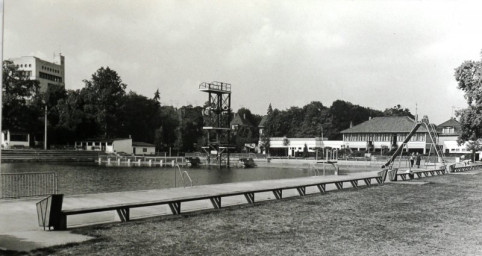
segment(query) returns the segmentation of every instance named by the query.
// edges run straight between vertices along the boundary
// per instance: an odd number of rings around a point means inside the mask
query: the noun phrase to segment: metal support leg
[[[129,208],[121,208],[116,210],[121,221],[122,222],[126,222],[130,220],[130,213]]]
[[[210,200],[212,204],[215,209],[220,209],[221,207],[221,197],[211,197]]]
[[[350,182],[353,188],[358,188],[358,180],[351,180]]]
[[[244,195],[247,200],[249,204],[254,204],[255,200],[254,195],[254,193],[244,193]]]
[[[173,202],[169,203],[169,206],[171,210],[173,215],[177,215],[181,213],[181,202],[177,201],[179,202]]]
[[[302,187],[297,187],[297,190],[300,196],[305,196],[306,194],[306,187],[304,186],[300,186]]]
[[[326,185],[324,184],[320,184],[316,185],[318,188],[321,194],[322,193],[326,193]]]
[[[274,196],[275,194],[276,199],[282,199],[282,190],[280,189],[276,189],[274,190],[273,191]]]

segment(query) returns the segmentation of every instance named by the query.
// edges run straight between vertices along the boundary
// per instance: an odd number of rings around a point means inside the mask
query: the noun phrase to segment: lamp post
[[[44,125],[44,150],[47,150],[47,111],[48,113],[47,108],[47,104],[45,104],[45,108]]]

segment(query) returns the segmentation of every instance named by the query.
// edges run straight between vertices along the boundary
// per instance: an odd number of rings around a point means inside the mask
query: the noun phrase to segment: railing
[[[25,173],[5,174],[1,174],[1,193],[0,198],[15,198],[26,197],[41,196],[53,194],[57,194],[58,190],[58,183],[57,174],[53,172],[47,173]]]
[[[208,90],[227,91],[231,91],[231,84],[227,83],[214,81],[210,83],[204,82],[199,85],[199,89],[204,90]]]
[[[185,186],[186,188],[186,179],[185,181],[184,177],[188,177],[187,178],[190,183],[189,184],[191,188],[193,185],[192,179],[191,178],[187,171],[182,171],[179,165],[180,164],[176,164],[176,166],[178,169],[179,175],[181,179],[184,188]],[[175,186],[177,186],[177,182],[176,178],[177,176],[175,171]]]

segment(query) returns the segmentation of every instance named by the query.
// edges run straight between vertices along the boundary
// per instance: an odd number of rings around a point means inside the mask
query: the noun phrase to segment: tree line
[[[115,70],[105,67],[99,68],[89,79],[83,80],[84,88],[68,91],[62,86],[49,84],[45,91],[40,91],[38,81],[32,80],[16,68],[11,61],[4,61],[3,70],[3,129],[32,134],[32,141],[42,141],[44,130],[44,112],[47,107],[48,137],[50,146],[67,145],[72,146],[75,141],[94,139],[109,139],[130,137],[135,141],[145,142],[154,144],[159,152],[171,149],[183,152],[200,151],[204,143],[202,107],[189,105],[178,108],[161,105],[161,93],[157,89],[151,98],[126,90],[127,86]],[[285,110],[273,109],[270,105],[266,114],[265,135],[295,137],[316,137],[322,135],[330,139],[341,139],[340,131],[364,121],[371,117],[387,115],[408,115],[413,117],[409,110],[398,105],[381,111],[356,105],[338,99],[328,108],[320,102],[312,102],[302,107],[292,107]],[[240,127],[232,133],[232,141],[238,151],[244,150],[247,143],[257,143],[259,139],[258,125],[264,116],[254,114],[247,108],[240,108],[236,113],[245,120],[248,125]]]
[[[3,61],[3,129],[31,134],[32,147],[34,141],[43,141],[44,131],[44,112],[47,107],[48,132],[49,146],[66,145],[72,146],[76,141],[96,139],[111,139],[132,137],[134,141],[141,141],[155,144],[159,151],[174,148],[181,151],[191,151],[202,136],[202,108],[189,105],[178,108],[170,106],[161,106],[160,91],[156,91],[151,98],[126,90],[127,86],[116,72],[108,67],[101,67],[90,78],[83,81],[85,87],[75,90],[67,90],[62,86],[49,84],[45,91],[41,92],[38,81],[31,80],[10,61]]]

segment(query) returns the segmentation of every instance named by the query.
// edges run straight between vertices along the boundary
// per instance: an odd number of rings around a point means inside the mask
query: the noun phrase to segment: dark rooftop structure
[[[242,126],[251,127],[252,125],[247,119],[243,117],[236,113],[233,119],[230,124],[232,126]]]
[[[396,133],[409,133],[414,127],[417,121],[407,116],[389,116],[387,117],[376,117],[361,123],[348,129],[341,131],[341,133]],[[426,128],[422,125],[418,130],[418,132],[427,132]]]

